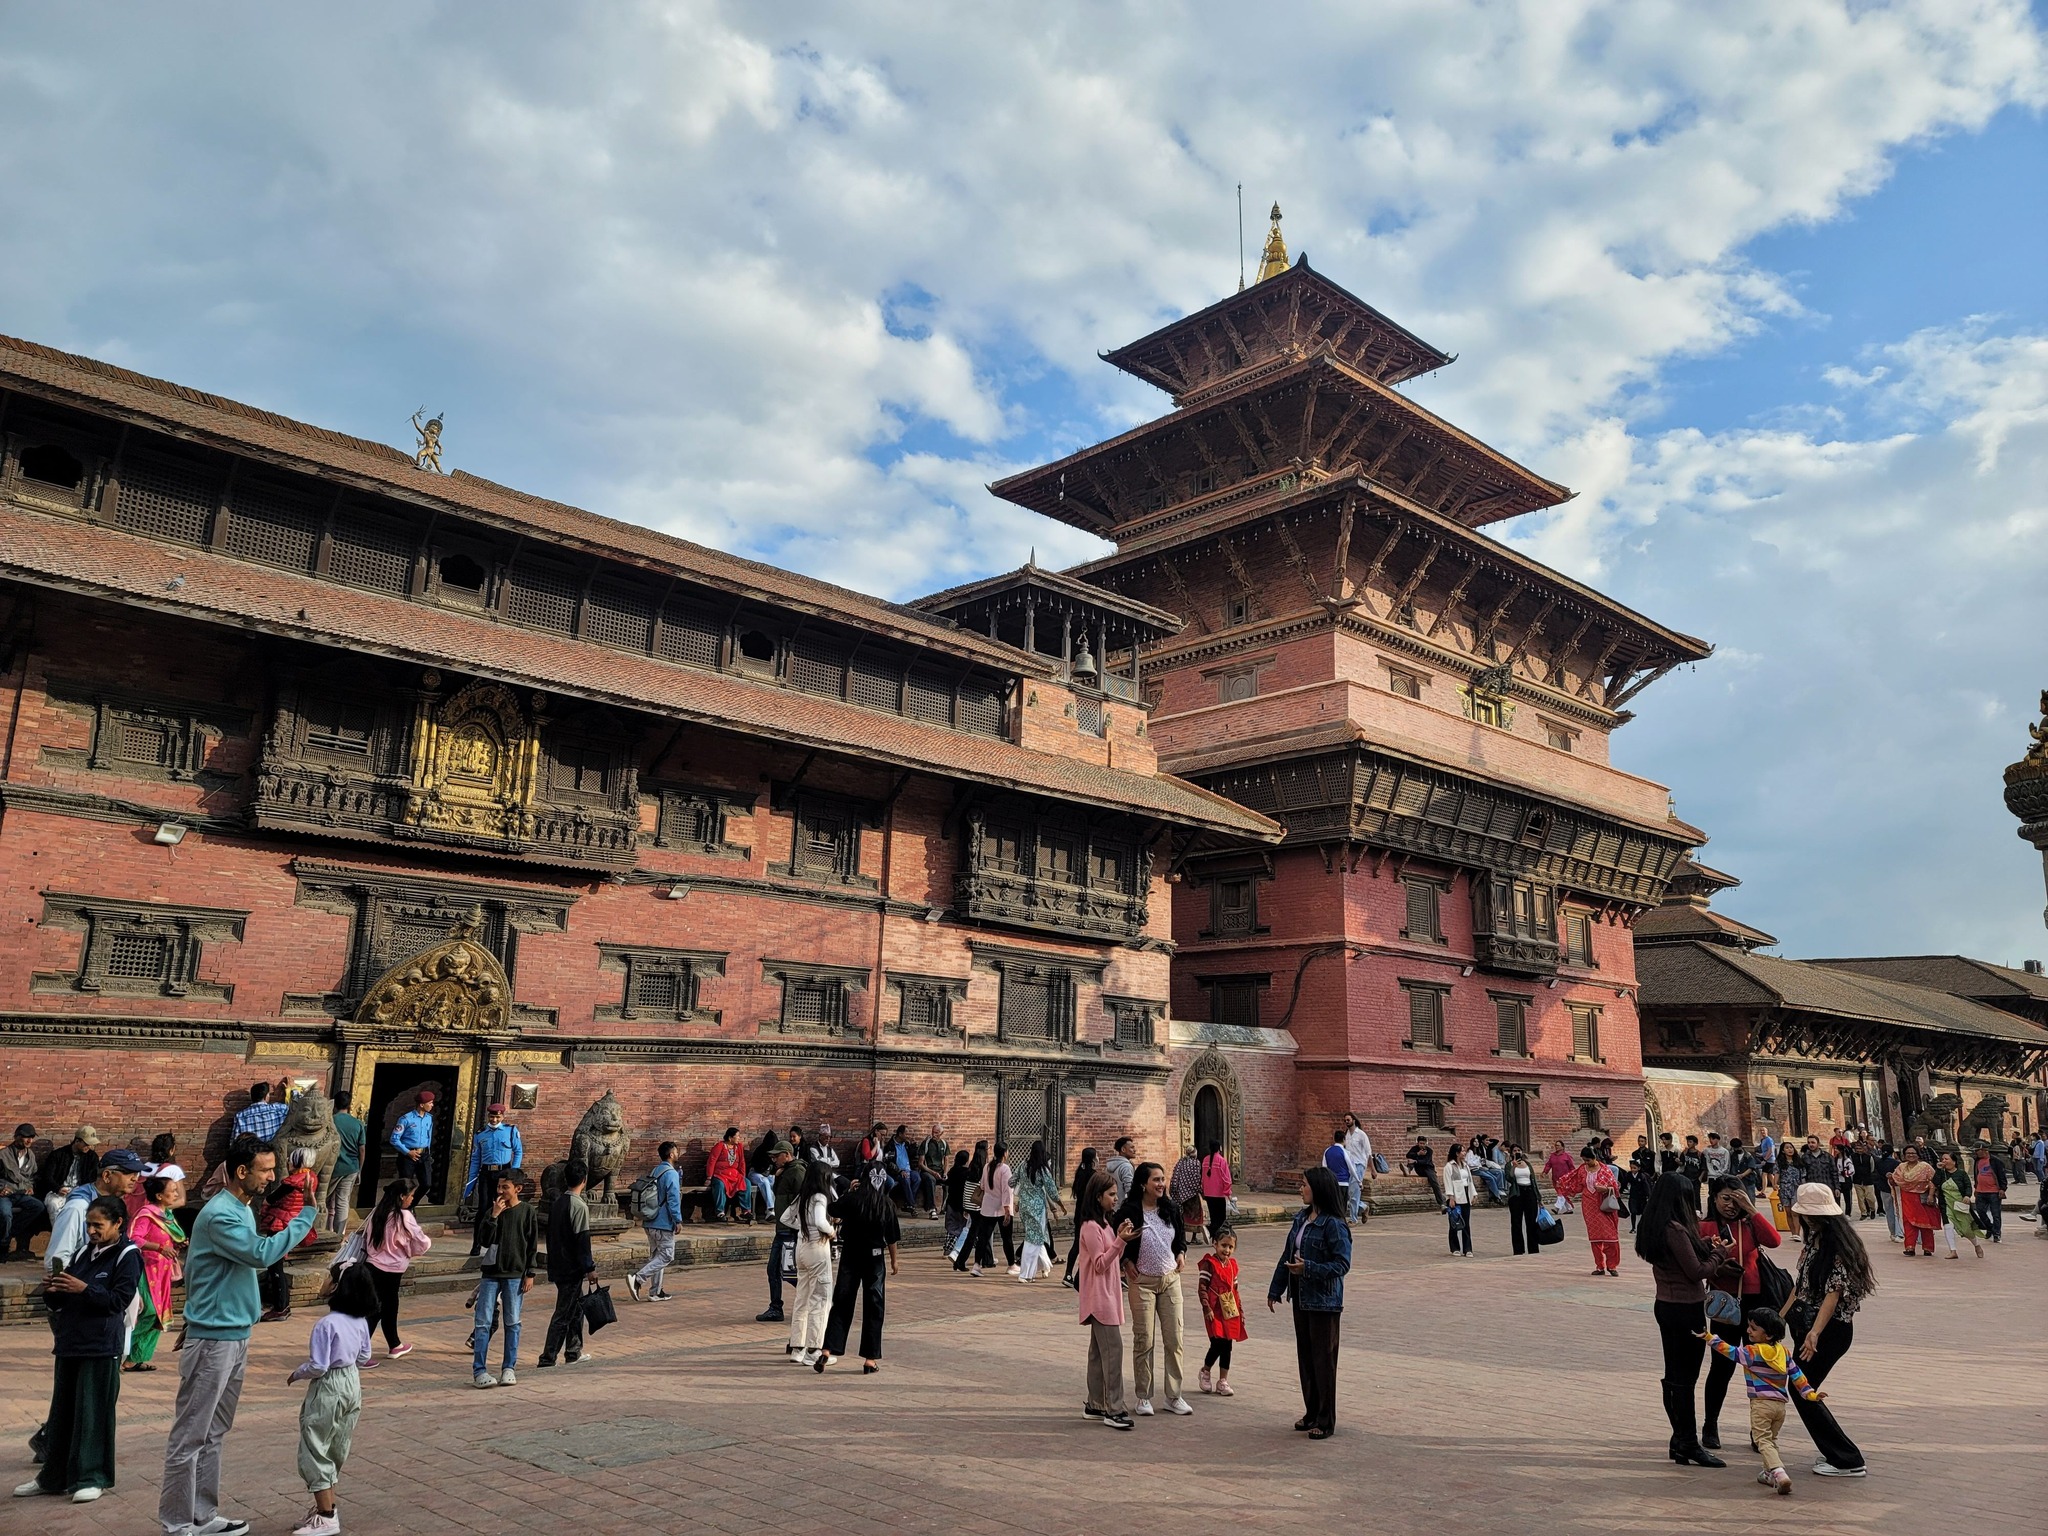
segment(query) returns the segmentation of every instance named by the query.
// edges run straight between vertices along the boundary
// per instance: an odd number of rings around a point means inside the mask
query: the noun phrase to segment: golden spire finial
[[[1271,226],[1256,281],[1262,282],[1285,272],[1289,266],[1287,249],[1280,228],[1282,214],[1279,205],[1275,201],[1270,212]]]

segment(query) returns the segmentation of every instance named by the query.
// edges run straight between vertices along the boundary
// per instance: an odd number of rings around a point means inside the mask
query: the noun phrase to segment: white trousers
[[[1026,1243],[1023,1247],[1020,1265],[1020,1279],[1028,1281],[1043,1273],[1049,1273],[1052,1267],[1045,1244]]]
[[[789,1343],[796,1351],[816,1351],[822,1347],[834,1286],[830,1242],[809,1243],[799,1240],[796,1256],[796,1290],[791,1318]]]

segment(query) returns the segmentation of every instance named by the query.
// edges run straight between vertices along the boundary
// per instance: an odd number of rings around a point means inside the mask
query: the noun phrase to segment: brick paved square
[[[1278,1227],[1249,1228],[1242,1246],[1252,1338],[1239,1347],[1232,1400],[1196,1396],[1194,1417],[1144,1419],[1132,1434],[1109,1433],[1080,1417],[1082,1343],[1067,1290],[953,1276],[933,1250],[908,1250],[891,1298],[884,1371],[868,1379],[843,1366],[822,1378],[783,1363],[781,1330],[753,1323],[765,1286],[758,1268],[703,1267],[671,1273],[680,1300],[663,1307],[621,1305],[621,1324],[597,1336],[590,1366],[523,1371],[517,1388],[476,1391],[468,1380],[467,1314],[451,1295],[422,1296],[405,1316],[417,1352],[364,1378],[365,1412],[340,1492],[345,1531],[867,1533],[1319,1532],[1744,1531],[2016,1536],[2041,1530],[2048,1492],[2047,1246],[2022,1222],[1983,1260],[1904,1262],[1872,1222],[1881,1288],[1859,1315],[1856,1346],[1828,1383],[1831,1403],[1874,1469],[1864,1481],[1820,1480],[1796,1422],[1784,1435],[1797,1496],[1779,1500],[1754,1484],[1755,1459],[1732,1437],[1727,1470],[1679,1470],[1665,1460],[1648,1273],[1628,1255],[1620,1282],[1591,1280],[1578,1233],[1537,1259],[1512,1259],[1500,1214],[1480,1211],[1472,1260],[1451,1259],[1432,1216],[1383,1217],[1363,1233],[1347,1297],[1338,1438],[1314,1445],[1288,1429],[1298,1411],[1289,1320],[1257,1299],[1282,1239]],[[228,1444],[223,1506],[268,1536],[288,1531],[308,1502],[294,1472],[298,1391],[283,1384],[315,1314],[303,1308],[292,1323],[259,1328],[239,1422]],[[120,1486],[96,1504],[0,1502],[0,1531],[150,1532],[174,1373],[123,1378]],[[0,1329],[0,1439],[18,1482],[30,1475],[24,1444],[48,1393],[47,1335],[34,1325]],[[1201,1327],[1188,1286],[1191,1375]]]

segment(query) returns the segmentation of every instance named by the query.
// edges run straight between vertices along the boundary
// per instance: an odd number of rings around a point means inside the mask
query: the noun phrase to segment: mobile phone
[[[60,1256],[51,1260],[51,1274],[52,1278],[63,1275],[66,1269],[66,1260]]]

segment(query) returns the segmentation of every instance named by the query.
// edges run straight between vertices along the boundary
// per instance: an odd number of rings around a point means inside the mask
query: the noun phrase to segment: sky
[[[1029,6],[643,0],[636,3],[109,6],[7,7],[0,56],[0,329],[410,449],[414,408],[445,412],[448,465],[894,598],[1021,564],[1080,561],[1102,546],[987,495],[986,483],[1162,413],[1167,400],[1095,356],[1235,287],[1239,183],[1253,252],[1276,199],[1292,250],[1459,360],[1408,393],[1579,494],[1565,506],[1488,530],[1718,649],[1640,695],[1614,761],[1671,786],[1680,814],[1711,835],[1702,857],[1745,882],[1717,902],[1801,955],[1957,951],[2007,963],[2048,953],[2040,866],[1999,799],[2042,687],[2048,514],[2048,5],[2020,0],[1302,0],[1293,6],[1048,0]]]

